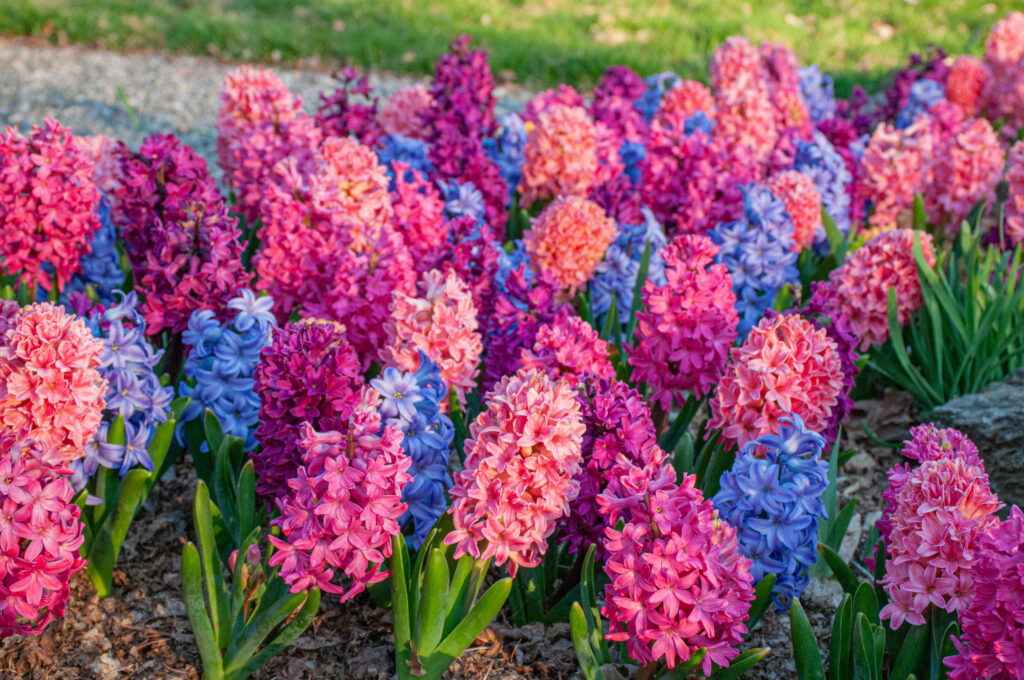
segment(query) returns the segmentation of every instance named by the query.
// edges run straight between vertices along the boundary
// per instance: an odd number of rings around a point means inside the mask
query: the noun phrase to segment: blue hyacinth
[[[381,415],[385,424],[394,426],[404,433],[402,449],[413,460],[408,472],[414,478],[403,490],[402,499],[409,507],[400,520],[404,528],[412,527],[407,544],[413,549],[418,548],[446,508],[446,489],[452,484],[448,469],[449,455],[454,436],[454,428],[451,419],[440,410],[440,404],[448,399],[448,388],[442,379],[440,366],[420,351],[420,369],[414,373],[402,372],[392,367],[386,368],[379,377],[370,381],[371,386],[381,395]]]
[[[927,79],[920,79],[911,86],[907,103],[897,116],[896,127],[900,129],[905,129],[915,122],[920,115],[927,113],[930,108],[945,98],[945,89],[943,85],[933,80]]]
[[[138,300],[136,293],[125,294],[115,289],[111,296],[118,301],[103,312],[96,311],[88,317],[87,324],[95,337],[102,341],[99,372],[107,382],[103,420],[94,438],[87,444],[84,457],[72,463],[72,483],[76,489],[81,489],[100,466],[119,471],[121,477],[137,465],[151,471],[155,468],[147,449],[156,425],[167,420],[174,389],[162,386],[154,370],[162,355],[162,350],[155,350],[145,337],[146,323],[136,308]],[[113,444],[108,439],[110,427],[119,415],[124,418],[125,445]]]
[[[449,181],[439,180],[438,185],[445,203],[444,212],[447,218],[452,219],[464,216],[468,216],[482,224],[484,219],[485,205],[482,193],[478,190],[472,182],[460,183],[454,180]]]
[[[650,244],[651,253],[648,266],[647,279],[660,286],[665,284],[664,262],[659,252],[667,243],[662,226],[646,206],[642,209],[645,219],[644,223],[637,225],[620,225],[618,236],[605,253],[604,260],[597,266],[595,278],[589,283],[594,313],[600,322],[609,310],[614,296],[619,322],[628,325],[633,297],[646,243]]]
[[[798,70],[800,92],[813,122],[816,124],[820,121],[833,117],[836,112],[836,102],[833,79],[822,73],[815,63]]]
[[[514,192],[520,181],[526,143],[527,133],[524,122],[517,113],[512,112],[501,115],[497,120],[501,130],[496,139],[488,137],[484,141],[484,149],[488,157],[496,163],[503,178],[509,187],[510,195]]]
[[[260,350],[271,343],[272,330],[277,325],[271,310],[274,301],[268,296],[257,298],[250,290],[243,290],[227,306],[236,311],[234,319],[222,325],[211,310],[197,310],[191,315],[187,330],[182,333],[182,340],[190,349],[185,365],[186,381],[181,384],[180,395],[192,398],[182,417],[182,423],[201,417],[207,408],[216,415],[224,432],[243,439],[247,452],[257,446],[254,434],[259,415],[260,401],[255,391],[254,372],[260,360]]]
[[[121,255],[117,247],[117,231],[110,219],[110,207],[105,196],[100,202],[97,211],[102,227],[92,235],[91,251],[81,258],[81,272],[73,276],[62,293],[61,302],[67,305],[69,294],[75,292],[85,293],[89,287],[93,290],[92,299],[104,305],[110,305],[114,298],[114,291],[124,284],[125,274],[120,265]]]
[[[645,80],[648,88],[644,93],[634,104],[634,108],[641,113],[645,121],[650,122],[658,108],[663,95],[681,82],[681,78],[673,72],[668,71],[649,76]]]
[[[380,162],[387,168],[392,176],[391,183],[392,191],[394,187],[394,171],[392,163],[396,161],[407,163],[409,167],[405,179],[409,181],[413,180],[411,173],[419,173],[425,176],[433,171],[433,167],[429,159],[429,144],[425,141],[397,134],[381,137],[382,148],[377,151]]]
[[[852,178],[843,159],[830,142],[821,132],[815,131],[813,141],[809,142],[801,140],[797,140],[797,151],[793,168],[813,180],[822,200],[822,205],[841,233],[848,234],[850,227],[850,197],[846,190]],[[816,250],[828,252],[828,242],[823,226],[815,235]]]
[[[624,141],[621,145],[619,151],[620,158],[624,166],[624,173],[630,180],[634,184],[639,183],[642,177],[642,163],[646,160],[647,152],[646,146],[642,142]]]
[[[783,419],[780,434],[764,436],[748,443],[743,447],[732,468],[721,476],[721,489],[713,498],[714,505],[724,519],[737,528],[740,550],[752,560],[751,574],[755,583],[768,574],[777,574],[771,596],[780,612],[787,609],[793,597],[799,597],[809,582],[809,570],[817,558],[818,520],[828,517],[821,497],[828,486],[828,464],[820,458],[825,441],[821,435],[807,430],[801,418],[794,414]]]
[[[524,265],[524,277],[528,283],[532,282],[536,275],[530,265],[530,257],[526,250],[524,241],[516,238],[510,245],[500,251],[497,269],[494,276],[496,286],[498,291],[504,294],[508,294],[507,280],[509,275]],[[524,311],[528,310],[528,305],[514,297],[508,299],[518,305],[522,305]]]
[[[798,279],[797,254],[794,250],[793,224],[783,202],[765,186],[752,183],[743,189],[745,220],[719,224],[710,233],[711,238],[721,249],[716,260],[725,264],[733,279],[733,287],[737,297],[737,310],[740,316],[739,333],[744,337],[771,306],[777,293],[787,284]]]

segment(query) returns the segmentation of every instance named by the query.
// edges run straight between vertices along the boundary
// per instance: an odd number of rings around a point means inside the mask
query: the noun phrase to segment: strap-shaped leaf
[[[193,519],[203,571],[203,580],[209,604],[210,618],[220,649],[225,649],[227,640],[229,603],[223,578],[221,563],[214,534],[210,497],[205,483],[200,480],[197,484],[197,488],[193,506]]]
[[[706,655],[706,649],[700,649],[691,655],[689,659],[684,662],[677,665],[672,669],[661,675],[659,680],[686,680],[694,669],[703,661]]]
[[[834,549],[822,543],[818,543],[818,549],[832,573],[845,592],[852,596],[856,594],[860,584],[854,573],[847,563],[843,560]]]
[[[455,571],[450,584],[446,607],[445,637],[453,630],[457,624],[465,607],[465,601],[468,593],[470,578],[474,563],[472,558],[468,555],[463,555],[457,562]]]
[[[876,665],[876,653],[874,647],[874,638],[868,618],[862,612],[858,612],[855,616],[853,636],[853,648],[854,676],[855,680],[879,680],[879,670]]]
[[[791,627],[791,637],[793,649],[795,669],[800,680],[825,680],[824,669],[813,630],[798,598],[793,598],[790,615]]]
[[[747,625],[748,632],[753,630],[754,626],[761,618],[771,602],[771,593],[777,578],[777,574],[771,573],[765,575],[758,583],[754,591],[755,596],[749,610]]]
[[[833,617],[832,630],[829,645],[829,659],[828,680],[850,680],[852,676],[852,665],[851,654],[853,619],[852,595],[846,593],[843,597]]]
[[[145,497],[146,483],[151,476],[148,471],[140,468],[131,470],[121,479],[117,500],[113,512],[108,513],[102,524],[95,528],[91,549],[89,553],[87,571],[100,597],[108,597],[112,591],[112,577],[114,568],[129,528]]]
[[[584,558],[581,574],[581,604],[584,610],[591,636],[591,645],[598,655],[599,661],[603,664],[610,663],[611,657],[604,634],[603,625],[596,593],[595,566],[596,546],[591,543]]]
[[[204,433],[211,452],[215,452],[220,449],[224,437],[224,433],[217,417],[210,409],[206,409],[204,416]]]
[[[392,554],[390,560],[390,575],[392,599],[393,633],[394,634],[396,671],[401,679],[410,679],[411,644],[412,632],[409,603],[408,571],[405,563],[409,558],[405,538],[401,533],[392,537]]]
[[[834,519],[830,519],[828,542],[829,547],[837,551],[841,546],[852,519],[858,499],[854,498],[844,505],[842,509]]]
[[[421,657],[426,680],[438,679],[455,659],[459,657],[473,641],[493,620],[507,599],[512,585],[512,579],[507,577],[496,582],[483,594],[466,615],[428,658]]]
[[[770,648],[765,647],[749,649],[742,653],[730,662],[728,668],[717,670],[710,675],[710,680],[736,680],[762,660],[770,651]]]
[[[570,630],[573,643],[582,674],[586,680],[603,680],[600,665],[589,642],[589,633],[586,618],[582,608],[578,602],[574,602],[570,610]]]
[[[443,637],[446,609],[449,592],[449,575],[447,559],[440,550],[432,550],[428,560],[420,606],[416,613],[414,636],[415,648],[421,656],[427,656],[434,650]]]
[[[236,640],[232,640],[226,656],[228,668],[239,669],[245,665],[263,646],[271,641],[271,634],[277,628],[304,604],[307,598],[307,592],[297,592],[277,599],[269,604],[243,631],[242,635]]]
[[[928,649],[930,630],[929,624],[920,626],[911,626],[897,654],[891,671],[889,675],[889,680],[906,680],[919,666],[926,656]]]
[[[238,673],[232,675],[231,680],[240,680],[247,677],[263,666],[268,661],[286,648],[300,636],[308,627],[318,612],[321,596],[319,589],[313,589],[308,593],[302,608],[295,617],[254,656],[246,663]]]
[[[187,542],[182,555],[182,566],[183,592],[187,613],[203,665],[204,677],[211,680],[218,680],[223,677],[223,666],[218,643],[215,636],[213,625],[209,617],[204,600],[203,591],[203,578],[201,574],[200,557],[194,544]]]

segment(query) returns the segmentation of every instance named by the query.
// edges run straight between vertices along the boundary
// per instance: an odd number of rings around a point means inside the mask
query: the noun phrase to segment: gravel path
[[[123,140],[136,149],[144,138],[156,132],[174,132],[208,159],[214,159],[215,125],[223,76],[235,66],[199,56],[173,56],[161,53],[121,54],[75,47],[50,47],[20,40],[0,39],[0,126],[19,125],[24,131],[48,117],[55,117],[78,134],[103,134]],[[280,68],[275,70],[311,111],[319,102],[319,92],[335,88],[329,72]],[[386,73],[370,73],[373,89],[384,97],[403,86],[416,82],[416,78]],[[529,96],[522,88],[497,87],[500,111],[520,108]]]

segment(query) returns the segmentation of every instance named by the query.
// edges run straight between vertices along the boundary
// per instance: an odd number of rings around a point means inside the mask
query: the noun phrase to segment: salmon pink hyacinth
[[[932,221],[945,226],[947,233],[956,234],[974,204],[983,199],[993,202],[995,189],[1002,176],[1004,161],[1004,152],[997,134],[986,119],[978,118],[959,125],[954,133],[940,142],[931,163],[932,176],[925,192],[925,201]]]
[[[947,76],[946,85],[946,98],[961,108],[966,116],[971,117],[979,115],[984,104],[984,98],[990,85],[992,77],[991,71],[984,62],[970,55],[960,55],[954,61]]]
[[[799,415],[810,431],[823,431],[828,427],[833,409],[837,405],[843,381],[840,358],[835,344],[824,329],[818,329],[796,313],[763,318],[752,330],[741,346],[731,350],[732,363],[727,369],[711,402],[711,428],[721,430],[722,440],[727,448],[740,447],[765,434],[779,434],[782,419],[791,413]]]
[[[454,529],[445,539],[445,545],[455,545],[455,559],[470,553],[476,560],[493,558],[496,566],[504,564],[513,577],[519,567],[538,566],[557,521],[569,514],[570,504],[579,491],[579,483],[575,478],[581,467],[581,445],[584,428],[575,391],[566,380],[553,381],[541,371],[522,369],[513,375],[503,377],[485,397],[483,410],[472,425],[465,446],[464,469],[455,475],[451,494],[454,499],[449,511],[454,521]]]
[[[821,206],[821,197],[812,178],[795,170],[787,170],[771,177],[768,183],[770,189],[784,204],[793,221],[795,248],[798,252],[811,246],[814,242],[816,232],[822,227]]]
[[[606,251],[617,235],[616,223],[596,203],[579,196],[557,198],[543,210],[539,216],[532,221],[532,227],[524,236],[526,249],[535,268],[553,274],[558,283],[572,295],[592,278]]]
[[[896,289],[899,324],[906,324],[922,303],[921,288],[913,252],[914,237],[918,239],[925,259],[931,267],[935,262],[931,234],[905,229],[899,229],[878,234],[845,260],[842,267],[831,272],[829,280],[835,291],[835,296],[831,302],[832,311],[846,315],[855,334],[861,339],[860,346],[862,350],[883,343],[889,337],[888,314],[888,292],[891,287]]]
[[[861,188],[866,198],[873,203],[873,211],[869,219],[870,225],[878,229],[888,229],[894,227],[902,213],[911,208],[915,194],[927,179],[927,160],[932,154],[933,141],[929,121],[922,117],[905,129],[899,130],[887,123],[880,124],[874,131],[863,154],[861,166]]]
[[[972,680],[976,678],[988,678],[996,680],[1019,680],[1024,672],[1024,533],[1024,512],[1015,505],[1011,510],[1008,519],[1000,523],[980,538],[971,570],[974,592],[969,606],[959,612],[962,633],[959,640],[953,639],[959,655],[947,657],[942,661],[952,670],[950,680]]]
[[[1006,176],[1008,188],[1008,197],[1005,210],[1005,223],[1004,227],[1008,244],[1011,248],[1024,241],[1024,141],[1018,141],[1011,149],[1008,155],[1008,170]]]
[[[983,467],[952,448],[937,451],[935,455],[907,473],[900,486],[890,498],[891,529],[886,545],[886,575],[882,582],[891,601],[880,611],[880,619],[889,621],[895,631],[905,620],[912,625],[925,625],[925,612],[932,606],[953,613],[967,609],[973,590],[971,568],[981,538],[997,521],[994,514],[1002,505],[991,491]]]
[[[556,104],[540,113],[538,122],[528,134],[525,148],[521,182],[519,188],[522,195],[522,206],[529,206],[535,201],[567,196],[583,196],[596,184],[599,167],[599,142],[597,129],[586,109],[581,106],[571,106]]]
[[[681,406],[686,400],[689,391],[699,400],[718,383],[737,335],[738,317],[732,279],[725,265],[713,263],[720,248],[704,235],[682,235],[661,251],[665,264],[666,285],[660,286],[649,280],[643,286],[643,309],[637,313],[636,343],[630,351],[629,361],[634,371],[633,376],[638,383],[646,383],[654,390],[650,399],[668,410],[674,402]]]
[[[590,374],[603,378],[613,378],[616,372],[609,358],[608,343],[600,338],[598,333],[588,322],[569,312],[563,310],[551,324],[545,324],[538,329],[532,348],[523,348],[521,352],[521,365],[525,368],[532,368],[546,371],[550,377],[567,379],[574,383],[584,376]]]
[[[661,124],[682,124],[695,113],[702,112],[713,120],[715,116],[715,102],[711,90],[704,84],[694,80],[682,80],[663,96],[655,113],[654,120]]]
[[[427,133],[423,116],[424,112],[430,108],[432,101],[432,97],[428,89],[422,83],[401,88],[392,94],[385,102],[381,109],[379,118],[383,132],[388,135],[393,135],[397,134],[418,139],[426,139]]]
[[[73,275],[81,270],[80,259],[91,250],[91,239],[101,226],[97,212],[100,196],[91,177],[93,165],[88,154],[81,151],[70,130],[53,119],[47,119],[42,127],[34,126],[26,138],[15,128],[8,128],[0,139],[0,275],[16,277],[18,281],[50,290],[55,284],[60,291]]]
[[[390,222],[392,213],[387,172],[371,148],[363,145],[351,137],[339,138],[333,137],[325,140],[320,147],[318,169],[310,181],[310,196],[312,207],[319,215],[339,225],[346,225],[350,231],[353,249],[363,253],[379,236],[382,226]]]
[[[14,312],[8,305],[4,309],[6,332],[0,339],[0,424],[18,436],[35,440],[54,458],[45,462],[65,465],[84,456],[86,446],[96,433],[101,421],[107,384],[98,371],[103,343],[95,338],[81,319],[50,303],[37,303]]]
[[[416,296],[395,293],[387,326],[388,342],[381,355],[384,361],[412,374],[420,368],[420,350],[440,366],[442,378],[457,396],[461,405],[465,406],[467,393],[476,388],[480,359],[483,347],[481,335],[478,331],[477,312],[469,289],[452,270],[445,274],[436,269],[424,273]]]
[[[410,172],[408,163],[393,161],[392,165],[395,174],[394,189],[391,193],[391,200],[394,213],[393,223],[396,230],[400,233],[418,273],[438,267],[447,249],[451,228],[444,215],[445,204],[440,192],[434,184],[426,180],[418,173]]]
[[[401,499],[402,490],[413,478],[407,473],[412,460],[402,452],[402,432],[391,425],[382,425],[379,412],[380,396],[368,386],[364,386],[360,403],[342,431],[317,432],[308,424],[304,425],[299,443],[303,464],[288,482],[288,493],[276,501],[282,515],[271,523],[281,528],[282,537],[270,536],[270,540],[277,550],[268,562],[269,566],[281,565],[280,575],[295,593],[315,587],[339,595],[342,602],[362,592],[366,586],[384,580],[389,572],[380,568],[391,554],[392,538],[400,533],[399,519],[408,507]],[[346,578],[343,584],[336,579],[342,575]]]
[[[44,459],[60,459],[59,455],[46,451],[38,442],[19,439],[11,430],[0,431],[0,639],[15,635],[39,634],[51,622],[64,616],[70,593],[69,583],[72,576],[86,565],[79,553],[83,540],[79,506],[73,502],[74,490],[70,481],[70,470],[45,463]]]
[[[608,521],[602,543],[608,556],[603,569],[611,581],[605,588],[605,603],[600,612],[609,620],[607,639],[624,643],[631,658],[645,665],[663,661],[670,669],[691,659],[694,654],[707,650],[700,667],[709,676],[713,664],[725,667],[740,653],[737,648],[747,631],[745,624],[754,595],[749,561],[740,550],[735,529],[720,518],[711,501],[704,498],[692,475],[685,475],[677,486],[671,465],[650,465],[629,469],[597,499]]]

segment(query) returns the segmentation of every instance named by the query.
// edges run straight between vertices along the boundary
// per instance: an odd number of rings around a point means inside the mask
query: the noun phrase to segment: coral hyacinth
[[[538,122],[528,134],[525,148],[521,182],[519,188],[524,206],[529,206],[535,201],[567,196],[584,196],[597,181],[599,161],[597,129],[583,106],[572,106],[556,104],[540,113]]]
[[[980,200],[993,202],[996,186],[1002,177],[1004,161],[1004,152],[997,135],[988,121],[980,118],[959,125],[954,133],[940,142],[931,163],[931,180],[925,191],[926,205],[933,222],[946,225],[947,232],[958,233],[962,222],[967,216],[972,207]]]
[[[567,381],[552,381],[543,372],[523,369],[513,375],[502,378],[485,398],[483,410],[472,425],[465,446],[466,457],[463,470],[455,476],[451,494],[454,499],[449,511],[454,521],[454,530],[445,537],[445,545],[455,545],[455,559],[467,553],[477,559],[493,559],[496,566],[504,565],[511,576],[521,567],[534,567],[538,565],[559,519],[568,515],[571,503],[580,489],[575,477],[581,466],[581,444],[584,428],[574,390]]]
[[[768,187],[785,205],[786,210],[792,218],[794,232],[793,236],[795,250],[800,251],[811,246],[818,231],[822,226],[822,201],[813,179],[795,170],[788,170],[775,175],[768,180]]]
[[[532,223],[532,227],[524,237],[526,248],[534,267],[541,271],[550,272],[564,289],[573,294],[593,277],[597,266],[617,234],[615,222],[594,202],[578,196],[570,196],[557,199],[547,206]]]

